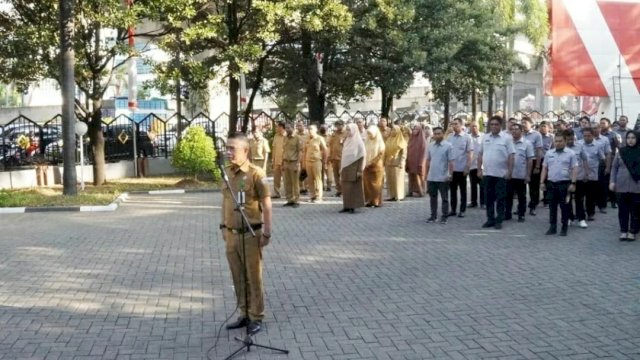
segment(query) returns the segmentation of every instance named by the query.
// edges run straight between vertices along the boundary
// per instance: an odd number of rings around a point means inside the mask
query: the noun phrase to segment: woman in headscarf
[[[343,208],[340,212],[354,213],[356,208],[364,207],[364,198],[363,181],[362,177],[365,163],[364,163],[366,154],[365,147],[359,131],[357,125],[352,123],[347,125],[346,137],[344,141],[341,160],[341,180],[342,190]]]
[[[413,129],[409,140],[406,165],[406,171],[409,177],[409,191],[408,196],[411,197],[415,194],[419,197],[424,197],[424,183],[426,159],[426,152],[427,144],[422,127],[416,124]]]
[[[621,233],[620,237],[620,241],[635,241],[640,228],[640,147],[637,140],[640,138],[640,133],[635,131],[630,131],[626,133],[626,146],[621,148],[614,159],[611,170],[610,185],[610,191],[616,192],[618,204],[618,216]]]
[[[385,175],[387,183],[387,190],[389,198],[385,201],[399,201],[405,198],[404,174],[404,170],[407,153],[407,142],[404,137],[401,128],[397,125],[393,125],[388,138],[385,143],[385,154],[384,159],[385,171]]]
[[[365,167],[363,176],[364,188],[364,195],[367,207],[380,207],[382,204],[382,190],[384,179],[384,165],[383,165],[385,149],[385,143],[377,125],[371,125],[367,130],[367,137],[365,140],[365,148],[366,152]]]

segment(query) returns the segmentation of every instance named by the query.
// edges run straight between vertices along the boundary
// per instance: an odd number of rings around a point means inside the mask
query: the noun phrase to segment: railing
[[[104,139],[105,160],[109,162],[133,158],[135,153],[156,157],[170,157],[179,137],[178,129],[184,132],[190,126],[202,126],[208,135],[215,139],[219,136],[223,140],[228,132],[230,123],[228,114],[224,113],[214,118],[202,112],[191,118],[180,117],[180,128],[177,114],[166,119],[151,113],[141,118],[137,117],[133,118],[123,115],[102,123],[102,131]],[[18,116],[4,125],[0,125],[0,171],[42,163],[57,164],[62,162],[62,117],[58,115],[44,123],[40,124],[24,116]],[[290,115],[281,112],[270,114],[263,112],[257,112],[251,115],[249,129],[255,126],[267,131],[274,130],[278,121],[292,122],[301,121],[308,125],[310,121],[309,117],[301,112]],[[351,113],[345,111],[339,114],[329,111],[324,118],[324,123],[331,126],[336,120],[349,121],[362,120],[367,125],[376,124],[381,118],[380,113],[358,111]],[[514,113],[516,117],[530,116],[536,122],[544,120],[555,121],[561,119],[574,121],[583,116],[592,116],[584,112],[576,113],[566,111],[559,113],[518,110]],[[389,117],[391,121],[400,119],[406,122],[415,121],[426,121],[432,124],[439,121],[428,114],[415,112],[392,112]],[[87,162],[93,162],[92,147],[85,138],[84,146]],[[450,118],[461,117],[467,120],[472,116],[468,113],[456,112]],[[241,117],[237,123],[237,131],[241,130],[244,121]],[[78,141],[76,161],[79,162],[79,145]],[[137,146],[134,152],[134,135]]]

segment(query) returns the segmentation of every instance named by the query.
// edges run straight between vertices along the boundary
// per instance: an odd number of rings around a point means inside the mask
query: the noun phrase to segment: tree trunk
[[[445,132],[449,125],[450,111],[450,94],[448,91],[445,96],[443,116],[444,116],[443,129],[444,127]]]
[[[474,121],[476,120],[477,108],[477,93],[476,89],[473,89],[471,97],[471,101],[472,117],[472,121]]]
[[[229,83],[229,93],[230,97],[229,110],[230,108],[229,117],[229,136],[237,132],[239,114],[238,109],[239,93],[239,80],[233,76],[230,76]]]
[[[392,108],[393,104],[393,94],[390,92],[385,88],[381,88],[382,105],[381,106],[381,116],[384,117],[389,118],[389,114]]]
[[[75,77],[74,72],[75,56],[73,48],[74,28],[74,12],[75,0],[60,0],[59,4],[60,8],[60,28],[61,42],[60,46],[62,62],[61,67],[61,86],[63,99],[62,110],[63,138],[63,157],[64,161],[63,188],[63,194],[73,196],[77,195],[77,178],[75,162],[76,149],[75,118]]]
[[[488,91],[488,101],[487,116],[489,117],[493,116],[494,110],[494,88],[493,86],[489,86]]]
[[[104,138],[102,130],[102,117],[101,113],[102,99],[93,99],[93,109],[88,126],[88,132],[93,155],[93,184],[96,186],[100,186],[104,184],[106,178],[105,173],[105,149]]]
[[[309,34],[304,34],[302,40],[302,52],[303,58],[307,60],[309,65],[305,79],[307,87],[306,90],[308,110],[309,110],[309,119],[311,123],[324,124],[324,113],[326,98],[322,90],[322,84],[320,75],[318,69],[318,60],[312,50],[312,42]]]
[[[252,130],[255,126],[255,120],[249,116],[252,111],[255,98],[259,90],[262,83],[265,64],[269,54],[268,53],[259,60],[258,67],[255,73],[255,78],[251,88],[251,94],[247,103],[247,106],[243,115],[243,123],[242,130],[245,134],[248,129],[248,125],[251,120],[252,126]]]

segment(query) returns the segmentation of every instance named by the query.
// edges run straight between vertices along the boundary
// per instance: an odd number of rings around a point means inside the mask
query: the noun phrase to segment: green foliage
[[[172,164],[175,168],[183,171],[197,179],[198,174],[207,173],[212,173],[215,179],[219,179],[220,175],[219,170],[216,165],[216,153],[212,138],[208,136],[203,128],[199,126],[193,126],[188,128],[185,134],[176,146],[173,152]]]

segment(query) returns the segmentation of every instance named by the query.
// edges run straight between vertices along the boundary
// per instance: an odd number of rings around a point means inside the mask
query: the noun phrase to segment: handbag
[[[299,177],[299,181],[304,181],[308,176],[306,169],[302,169],[300,172]]]

